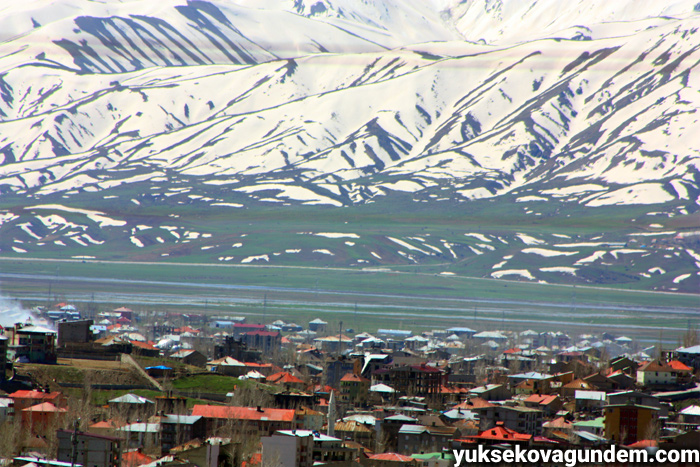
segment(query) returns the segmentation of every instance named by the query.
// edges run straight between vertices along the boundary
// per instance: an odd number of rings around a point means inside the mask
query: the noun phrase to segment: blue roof
[[[147,370],[155,369],[162,370],[172,370],[173,368],[162,365],[157,365],[159,366],[153,366],[144,368]]]

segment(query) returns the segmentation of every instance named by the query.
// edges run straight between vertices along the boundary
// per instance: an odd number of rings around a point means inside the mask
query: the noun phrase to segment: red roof
[[[247,367],[256,368],[270,368],[274,365],[268,363],[264,364],[265,363],[245,362],[244,361],[244,365]]]
[[[419,365],[411,365],[411,369],[412,368],[419,371],[429,373],[440,373],[443,371],[435,367],[426,365],[427,364],[423,363]]]
[[[497,425],[493,428],[482,431],[477,435],[469,437],[470,438],[481,440],[493,440],[506,442],[510,442],[514,441],[518,442],[525,441],[529,441],[533,436],[529,434],[522,434],[508,428],[503,425],[502,422],[497,422]]]
[[[462,403],[455,406],[454,408],[459,409],[473,409],[478,408],[493,407],[494,405],[484,399],[477,397],[473,397]]]
[[[414,461],[414,458],[396,453],[384,453],[380,454],[371,454],[367,457],[372,460],[386,461],[401,462],[410,462]]]
[[[253,324],[235,323],[233,326],[234,329],[258,329],[263,330],[265,329],[265,325],[259,324]]]
[[[51,400],[61,396],[61,392],[54,392],[48,393],[40,391],[32,390],[20,390],[8,395],[9,398],[18,399],[24,399],[47,400]]]
[[[247,467],[261,464],[262,460],[262,454],[260,453],[254,453],[247,462],[245,461],[241,462],[241,467]]]
[[[533,442],[537,443],[554,444],[560,444],[559,441],[553,440],[549,438],[542,436],[536,436],[533,438]]]
[[[320,386],[322,385],[317,385],[313,387],[313,392],[318,393],[329,393],[335,390],[334,389],[334,388],[328,385]]]
[[[224,406],[200,405],[194,405],[192,411],[192,416],[202,416],[206,418],[212,418],[242,420],[256,420],[294,422],[295,412],[293,409],[280,409],[266,408],[246,407]]]
[[[110,420],[101,421],[93,424],[88,427],[91,429],[115,429],[121,427],[122,425],[118,423],[114,420],[110,419]]]
[[[566,429],[568,430],[572,429],[574,425],[563,417],[559,417],[551,421],[543,423],[543,427],[548,428],[553,428]]]
[[[43,402],[45,403],[38,404],[21,410],[24,412],[61,412],[59,413],[67,412],[67,410],[62,408],[58,408],[53,404],[49,402]]]
[[[678,371],[691,371],[691,368],[687,366],[681,362],[676,360],[674,360],[667,363],[675,370]]]
[[[369,382],[369,380],[361,376],[353,374],[354,373],[348,373],[339,381],[344,382],[365,382],[365,383]]]
[[[250,331],[243,334],[246,335],[251,336],[272,337],[276,337],[280,336],[280,332],[276,331],[268,331],[256,330],[254,331]]]
[[[142,349],[149,350],[159,351],[159,349],[157,348],[152,344],[144,342],[136,341],[130,341],[131,345]]]
[[[468,394],[469,390],[467,388],[456,386],[448,386],[442,385],[440,389],[440,393],[443,394]]]
[[[643,364],[638,370],[642,372],[669,372],[674,371],[672,367],[664,362],[656,360],[650,361]]]
[[[303,384],[304,382],[300,379],[288,372],[280,372],[274,374],[267,377],[267,381],[276,384],[282,384],[286,383],[295,384]]]
[[[504,351],[503,353],[506,354],[515,354],[520,353],[523,351],[519,348],[515,347]]]
[[[629,448],[641,449],[651,447],[658,447],[658,442],[655,440],[641,440],[629,445],[626,446]]]
[[[524,401],[527,402],[536,403],[540,405],[547,405],[551,403],[557,399],[558,395],[544,395],[534,394],[530,396]]]
[[[154,461],[155,459],[142,453],[138,451],[129,451],[122,454],[122,466],[124,467],[128,466],[130,467],[148,464]]]

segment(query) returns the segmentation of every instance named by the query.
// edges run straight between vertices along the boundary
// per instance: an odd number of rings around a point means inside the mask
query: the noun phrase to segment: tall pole
[[[80,421],[80,417],[74,421],[74,431],[71,437],[72,448],[71,449],[71,467],[74,467],[77,462],[77,455],[78,433],[78,428]]]
[[[338,336],[339,344],[338,355],[340,356],[342,353],[342,329],[343,323],[344,322],[340,321],[339,328],[339,338]]]

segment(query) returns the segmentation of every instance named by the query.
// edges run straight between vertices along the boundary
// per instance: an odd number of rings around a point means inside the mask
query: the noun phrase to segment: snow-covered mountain
[[[452,186],[455,197],[485,197],[533,187],[593,205],[627,202],[653,203],[681,199],[695,202],[698,192],[698,146],[689,143],[697,129],[699,18],[690,2],[633,2],[473,1],[453,5],[447,2],[267,1],[161,3],[142,0],[130,2],[14,2],[4,9],[0,115],[1,183],[5,190],[45,193],[104,189],[123,183],[187,176],[206,183],[229,183],[246,194],[279,189],[279,197],[336,205],[362,202],[391,190],[420,191],[437,184]]]
[[[438,199],[466,202],[471,199],[513,196],[522,201],[557,200],[590,207],[666,203],[681,214],[695,211],[700,201],[699,106],[700,12],[693,1],[616,0],[321,0],[149,1],[0,1],[0,191],[25,197],[28,206],[49,202],[113,197],[127,187],[164,201],[184,191],[203,204],[239,206],[260,201],[341,206],[381,201],[386,194],[407,193],[417,202]],[[18,230],[20,208],[0,214]],[[206,197],[212,187],[220,187],[219,198]]]

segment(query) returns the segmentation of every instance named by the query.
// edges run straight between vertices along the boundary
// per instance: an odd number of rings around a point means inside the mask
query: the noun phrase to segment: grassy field
[[[27,306],[46,304],[49,284],[55,299],[63,299],[78,303],[95,302],[100,310],[125,305],[142,312],[157,311],[203,312],[212,315],[249,315],[251,321],[271,321],[278,318],[303,324],[319,316],[336,325],[343,320],[345,328],[374,332],[379,326],[420,330],[461,325],[482,329],[569,329],[573,332],[612,330],[658,340],[660,332],[668,339],[676,339],[692,323],[698,322],[698,298],[690,295],[491,280],[413,272],[371,272],[328,268],[308,269],[250,266],[220,266],[156,264],[60,263],[60,275],[50,274],[55,264],[27,261],[8,264],[5,270],[24,275],[3,280],[3,289],[22,299]]]
[[[629,242],[629,234],[654,234],[657,230],[691,231],[700,225],[697,212],[673,217],[650,215],[648,206],[587,208],[573,203],[516,203],[513,199],[419,203],[406,195],[391,195],[378,202],[354,207],[288,206],[261,203],[243,208],[210,207],[183,196],[168,198],[168,203],[143,197],[131,187],[113,199],[82,197],[72,207],[98,210],[128,223],[123,227],[108,227],[93,234],[102,244],[79,245],[67,239],[62,246],[48,240],[39,247],[23,236],[23,243],[13,244],[14,229],[0,239],[0,287],[4,294],[21,300],[26,306],[45,305],[60,300],[82,303],[94,302],[100,310],[123,305],[141,311],[196,311],[216,315],[248,315],[261,322],[279,318],[301,323],[320,316],[336,325],[374,332],[377,327],[400,327],[418,330],[464,325],[480,329],[571,329],[577,332],[611,329],[652,339],[675,340],[691,324],[699,325],[700,304],[695,263],[678,239],[640,237],[635,247],[646,253],[632,257],[623,254],[606,257],[605,262],[580,266],[576,275],[543,271],[597,252],[596,242]],[[526,247],[519,235],[533,236],[547,249],[558,242],[591,242],[592,246],[576,247],[577,256],[545,257],[521,252]],[[537,272],[538,280],[491,280],[496,264],[509,257],[507,268]],[[441,250],[442,254],[409,257],[389,236],[431,252],[417,237]],[[29,201],[7,197],[0,200],[0,209],[15,209]],[[268,254],[270,263],[240,264],[245,257]],[[349,233],[358,237],[328,238],[311,234],[321,232]],[[61,213],[69,222],[85,222],[84,215]],[[226,198],[214,186],[199,194]],[[160,227],[177,225],[179,241]],[[144,246],[139,249],[129,238],[136,234]],[[685,293],[650,293],[649,289],[672,290]],[[691,278],[674,284],[672,279],[686,274]],[[20,245],[27,253],[17,253],[9,246]],[[141,205],[123,201],[139,197]],[[198,232],[192,239],[183,237],[186,232]],[[662,266],[664,274],[648,272]],[[489,246],[478,235],[490,236]],[[60,197],[43,201],[62,203]],[[321,254],[317,250],[333,251],[333,255]],[[96,259],[70,259],[88,255]],[[450,255],[445,243],[453,245]]]

